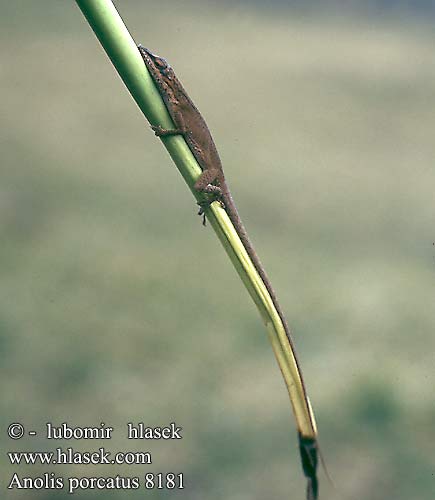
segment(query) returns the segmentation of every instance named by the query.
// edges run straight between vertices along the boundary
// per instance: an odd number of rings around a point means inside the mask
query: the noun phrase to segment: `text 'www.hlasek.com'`
[[[51,445],[62,442],[62,446],[54,447],[49,451],[10,450],[5,453],[12,471],[8,480],[2,484],[8,492],[27,490],[63,490],[72,495],[87,490],[135,490],[139,489],[152,490],[177,490],[185,488],[183,472],[165,471],[148,471],[153,464],[151,451],[112,451],[103,446],[95,446],[95,441],[102,442],[112,439],[115,429],[102,422],[96,426],[82,427],[72,426],[65,422],[60,424],[46,423],[43,433],[26,429],[22,423],[15,422],[9,425],[7,431],[9,438],[22,446],[28,443],[29,437],[34,439],[41,434],[44,440]],[[149,427],[141,423],[128,423],[121,432],[130,443],[139,441],[151,443],[182,440],[182,429],[173,422],[166,426]],[[123,470],[134,471],[140,469],[141,473],[128,474],[113,472],[119,465]],[[100,473],[100,466],[110,467],[110,474]],[[62,466],[72,466],[67,469],[75,473],[62,474]],[[31,468],[44,471],[37,474],[27,473]],[[94,444],[91,450],[83,448]],[[60,472],[53,471],[52,466],[57,470],[60,466]]]

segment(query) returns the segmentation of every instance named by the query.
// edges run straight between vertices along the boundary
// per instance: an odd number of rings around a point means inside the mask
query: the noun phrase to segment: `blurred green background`
[[[11,466],[3,452],[0,485],[3,498],[65,500],[66,491],[6,490],[11,475],[36,476],[51,470],[59,476],[141,476],[146,472],[185,472],[184,491],[84,491],[78,498],[265,499],[303,499],[305,486],[298,455],[295,427],[285,387],[258,314],[210,227],[203,229],[193,199],[169,157],[144,120],[73,1],[1,2],[0,24],[1,79],[0,290],[0,370],[2,383],[1,450],[51,450],[60,445],[80,450],[98,449],[151,451],[153,466]],[[319,426],[321,444],[335,490],[320,472],[322,499],[434,499],[435,388],[434,287],[435,278],[434,171],[435,32],[429,21],[409,15],[381,16],[304,12],[285,8],[267,9],[241,3],[118,1],[118,7],[134,38],[169,60],[207,120],[215,138],[239,209],[288,317]],[[93,427],[103,421],[117,429],[111,442],[46,442],[43,428],[46,421]],[[183,427],[183,441],[127,442],[126,422],[142,422],[153,427],[174,422]],[[39,434],[13,443],[6,435],[6,427],[16,420]]]

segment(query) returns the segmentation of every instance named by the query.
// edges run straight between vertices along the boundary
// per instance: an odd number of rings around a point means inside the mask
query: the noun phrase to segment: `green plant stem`
[[[225,249],[244,284],[257,307],[266,326],[273,349],[288,389],[298,429],[306,437],[316,437],[316,432],[314,419],[305,399],[301,378],[292,348],[288,340],[280,318],[266,289],[225,211],[218,202],[214,202],[206,211],[206,216]],[[160,125],[165,128],[175,128],[162,100],[143,62],[135,43],[114,6],[110,0],[76,0],[80,8],[137,104],[151,124]],[[182,136],[168,136],[161,139],[179,170],[198,202],[203,199],[202,195],[194,190],[193,185],[201,173],[201,169]]]

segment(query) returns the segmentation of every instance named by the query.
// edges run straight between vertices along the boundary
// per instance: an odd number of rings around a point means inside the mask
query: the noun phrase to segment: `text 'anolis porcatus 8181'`
[[[159,126],[152,127],[157,136],[182,135],[202,170],[201,174],[194,186],[195,190],[214,196],[208,204],[215,200],[219,200],[227,213],[256,270],[261,278],[271,298],[285,330],[287,339],[296,364],[298,365],[289,329],[271,284],[261,263],[251,243],[237,210],[226,182],[220,158],[209,130],[205,121],[176,76],[173,70],[164,59],[154,54],[144,47],[139,45],[139,50],[174,123],[175,129],[165,129]],[[304,473],[308,480],[307,491],[307,499],[312,500],[318,499],[318,482],[316,473],[318,458],[318,448],[316,436],[316,427],[302,377],[298,366],[296,366],[303,392],[304,402],[309,421],[309,434],[298,429],[299,437],[299,445]]]

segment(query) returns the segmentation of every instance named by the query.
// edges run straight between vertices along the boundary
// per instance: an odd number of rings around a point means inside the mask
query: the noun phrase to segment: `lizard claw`
[[[199,205],[198,215],[203,217],[203,221],[202,223],[205,228],[206,224],[206,221],[205,210],[210,204],[210,202],[206,200],[202,201],[197,202],[198,206]]]
[[[164,129],[159,125],[151,125],[151,127],[157,137],[162,136],[164,133]]]
[[[200,208],[199,207],[198,215],[203,216],[203,225],[206,226],[206,222],[205,211],[214,201],[218,201],[223,209],[226,209],[225,203],[224,203],[223,199],[218,197],[214,197],[214,199],[199,201],[198,200],[197,204]]]

